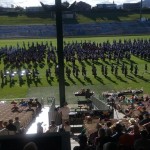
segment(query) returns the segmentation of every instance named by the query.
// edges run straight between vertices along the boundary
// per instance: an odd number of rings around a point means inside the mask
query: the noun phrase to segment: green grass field
[[[70,103],[76,103],[78,99],[74,96],[73,92],[75,92],[82,88],[89,88],[94,91],[96,96],[100,96],[103,91],[120,91],[126,89],[140,89],[143,87],[145,93],[150,93],[150,62],[145,61],[134,56],[130,58],[138,65],[139,69],[138,76],[134,76],[133,74],[129,73],[130,78],[126,78],[121,72],[120,65],[119,68],[118,78],[111,73],[110,68],[111,63],[116,63],[112,60],[110,63],[108,59],[104,62],[101,60],[97,60],[99,61],[94,63],[97,69],[97,73],[98,77],[96,78],[93,77],[91,69],[92,61],[82,61],[86,65],[87,73],[87,80],[85,81],[80,71],[79,79],[75,78],[71,73],[71,81],[65,75],[66,95],[66,100]],[[15,81],[14,85],[10,87],[9,80],[6,85],[0,87],[0,99],[10,99],[14,98],[33,97],[38,97],[40,100],[42,97],[46,100],[53,95],[56,99],[56,103],[59,103],[59,90],[57,78],[55,77],[54,70],[54,64],[52,64],[52,78],[48,81],[46,80],[45,71],[48,67],[47,61],[44,62],[44,66],[42,69],[39,64],[38,69],[40,73],[40,82],[32,82],[29,86],[26,81],[26,77],[23,77],[24,81],[23,85],[19,85],[18,77],[14,77]],[[99,37],[92,37],[86,38],[88,37],[76,38],[64,38],[65,42],[80,41],[94,41],[100,43],[109,40],[111,43],[114,39],[116,40],[123,39],[121,40],[128,39],[150,39],[150,36],[146,35],[140,36],[131,36]],[[25,44],[35,42],[41,43],[42,42],[44,43],[52,41],[53,45],[56,45],[56,39],[15,39],[11,40],[0,40],[0,47],[7,45],[17,46],[17,42],[21,46],[24,40]],[[104,77],[101,72],[101,64],[108,65],[108,78]],[[143,66],[147,63],[148,65],[148,71],[146,74]],[[4,66],[3,61],[1,58],[0,71]],[[77,61],[76,64],[81,71],[81,64]],[[129,63],[125,58],[124,61],[129,69]],[[71,63],[67,64],[65,62],[65,66],[71,67]],[[28,68],[26,64],[21,68],[23,69]],[[0,78],[0,83],[2,82]]]

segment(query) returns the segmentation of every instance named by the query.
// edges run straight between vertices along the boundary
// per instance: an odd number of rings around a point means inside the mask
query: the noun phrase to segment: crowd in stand
[[[116,119],[116,120],[108,118],[100,118],[100,121],[98,122],[96,131],[93,132],[89,134],[87,128],[84,129],[79,136],[79,142],[80,146],[75,147],[74,150],[86,149],[91,150],[103,150],[107,149],[107,150],[111,149],[116,150],[149,150],[150,148],[150,97],[148,96],[143,97],[143,96],[132,95],[131,97],[121,96],[118,99],[119,102],[110,100],[114,103],[108,104],[110,105],[124,114],[124,118],[120,119]],[[112,95],[111,98],[112,100]]]
[[[100,115],[96,127],[96,129],[92,131],[87,128],[85,124],[92,124],[92,119],[90,123],[86,121],[87,116],[85,116],[85,120],[84,125],[83,123],[84,128],[81,132],[78,137],[79,146],[75,146],[73,150],[112,150],[110,149],[117,150],[149,150],[150,146],[150,96],[146,95],[147,96],[139,96],[135,94],[130,95],[132,96],[127,96],[123,95],[118,97],[109,103],[111,101],[107,101],[112,109],[116,109],[124,114],[124,118],[118,119],[114,119],[107,115]],[[50,125],[46,133],[57,132],[71,132],[71,127],[69,121],[69,116],[70,110],[67,103],[65,102],[63,107],[57,109],[55,113],[55,120],[52,120]],[[0,129],[5,128],[11,131],[15,131],[17,134],[22,132],[21,127],[20,118],[15,116],[15,120],[10,119],[7,125],[0,121]],[[41,108],[41,104],[36,100],[31,99],[28,101],[21,100],[17,106],[28,107],[24,110],[33,112],[35,106],[40,112]],[[42,122],[37,123],[37,134],[43,134]],[[17,104],[15,101],[11,101],[14,108]],[[91,118],[93,117],[92,112],[94,110],[90,110],[91,112],[89,114]],[[61,119],[62,122],[56,123],[58,119]],[[16,111],[21,114],[21,111]],[[58,114],[61,117],[61,118],[58,118]],[[110,99],[113,99],[112,95]]]
[[[119,96],[117,100],[116,98],[113,104],[113,105],[109,103],[109,104],[113,109],[117,109],[123,113],[124,114],[124,118],[118,119],[114,119],[107,115],[100,115],[95,130],[91,131],[91,129],[86,127],[86,124],[91,124],[92,126],[92,120],[89,123],[86,119],[88,118],[92,119],[92,112],[94,110],[90,110],[91,112],[89,115],[91,114],[91,116],[86,116],[82,119],[85,120],[83,124],[84,128],[78,136],[78,138],[79,146],[75,146],[73,150],[149,150],[150,146],[150,98],[147,94],[147,96],[139,96],[135,94],[135,95],[128,96],[122,95],[124,96]],[[52,120],[48,130],[47,129],[46,133],[57,132],[72,132],[71,127],[69,123],[69,108],[66,102],[63,107],[56,110],[59,114],[67,116],[62,118],[63,119],[62,126],[58,126],[58,124],[56,124],[56,121]],[[43,130],[39,130],[38,129],[38,133],[43,133]],[[38,123],[38,126],[41,126],[41,123]],[[37,128],[41,129],[41,127]],[[125,111],[128,110],[128,112]],[[112,100],[112,95],[111,98]],[[135,111],[136,113],[133,112]],[[72,137],[73,135],[71,134]]]
[[[7,135],[12,134],[12,135],[16,134],[20,134],[24,133],[25,129],[26,131],[28,126],[34,118],[41,112],[42,106],[40,102],[39,102],[37,98],[33,99],[29,99],[29,100],[20,99],[22,100],[18,102],[14,100],[10,103],[12,104],[0,103],[1,112],[0,110],[1,115],[0,126],[0,135]],[[6,109],[4,113],[3,108]]]

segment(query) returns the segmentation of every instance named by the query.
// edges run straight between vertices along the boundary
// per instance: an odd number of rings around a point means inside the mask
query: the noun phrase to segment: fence
[[[109,108],[109,107],[106,102],[102,99],[97,98],[94,96],[91,97],[91,98],[94,108],[100,110],[108,110]]]

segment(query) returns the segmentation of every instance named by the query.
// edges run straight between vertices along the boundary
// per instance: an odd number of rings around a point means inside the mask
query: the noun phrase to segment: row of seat
[[[0,106],[0,119],[4,122],[8,122],[9,119],[11,119],[15,120],[15,117],[19,117],[20,123],[21,121],[21,125],[24,129],[25,128],[29,125],[33,118],[36,113],[36,109],[35,107],[31,108],[35,111],[34,112],[32,111],[25,111],[29,108],[28,107],[24,107],[18,106],[20,111],[21,112],[12,112],[12,110],[11,110],[13,106],[13,104],[11,104],[1,103]]]

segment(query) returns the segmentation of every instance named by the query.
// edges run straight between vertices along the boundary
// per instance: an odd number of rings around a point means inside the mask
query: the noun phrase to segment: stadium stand
[[[100,35],[105,35],[110,34],[108,35],[123,34],[142,34],[140,33],[146,34],[150,33],[150,22],[148,21],[142,22],[137,21],[133,22],[117,22],[105,23],[101,23],[81,24],[64,24],[63,26],[64,32],[64,36],[73,36]],[[1,27],[0,25],[0,38],[7,38],[26,37],[55,37],[56,35],[56,26],[54,25],[32,25],[12,26],[6,26],[2,25]]]

